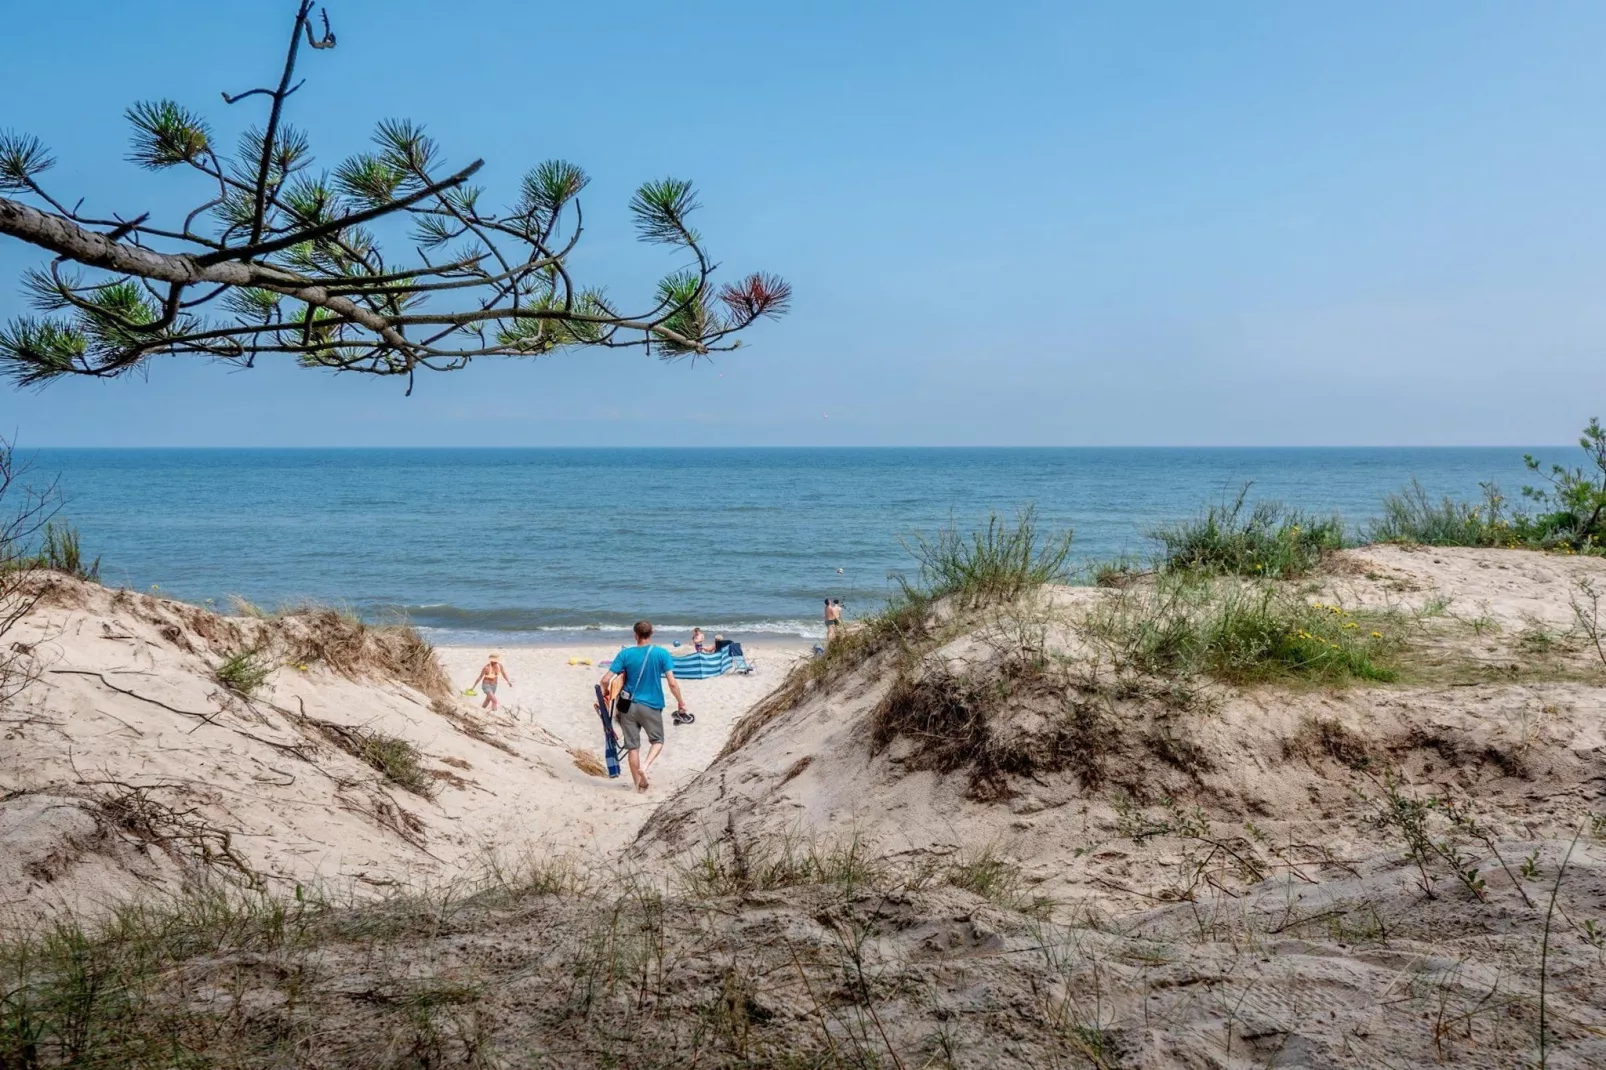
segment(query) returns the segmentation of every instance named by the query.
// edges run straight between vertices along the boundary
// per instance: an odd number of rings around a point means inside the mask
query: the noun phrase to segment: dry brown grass
[[[872,744],[875,751],[884,751],[900,738],[913,744],[904,761],[909,768],[930,768],[942,773],[966,772],[972,798],[1004,799],[1011,794],[1010,780],[1066,770],[1075,774],[1086,789],[1099,788],[1108,777],[1110,762],[1128,744],[1108,697],[1095,689],[1082,688],[1060,674],[1030,671],[1008,663],[969,674],[958,674],[937,667],[900,675],[873,713]]]
[[[288,661],[324,665],[333,671],[351,677],[385,676],[411,687],[434,699],[451,695],[451,684],[431,645],[408,622],[371,626],[351,613],[325,606],[303,606],[288,611],[267,622],[268,630]]]
[[[571,757],[575,766],[588,776],[605,778],[607,776],[606,769],[603,763],[594,752],[588,750],[576,748],[569,751]]]
[[[431,711],[445,719],[466,736],[511,755],[518,755],[510,745],[491,734],[489,727],[447,698],[435,697],[430,704]]]

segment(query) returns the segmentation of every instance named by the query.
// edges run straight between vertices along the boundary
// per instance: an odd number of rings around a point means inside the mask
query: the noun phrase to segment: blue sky
[[[635,353],[582,352],[425,378],[409,399],[396,383],[273,367],[244,372],[172,358],[125,382],[65,382],[36,393],[0,388],[0,425],[30,445],[1521,444],[1567,441],[1606,396],[1606,171],[1604,6],[1580,3],[1263,4],[844,2],[549,5],[507,1],[335,0],[329,7],[339,47],[305,56],[290,119],[309,131],[322,166],[364,147],[375,119],[406,116],[425,123],[456,162],[484,155],[493,195],[541,158],[570,158],[592,174],[580,271],[618,296],[644,293],[672,260],[633,241],[624,205],[639,181],[671,174],[695,179],[702,195],[701,229],[729,271],[776,270],[795,284],[795,311],[714,364],[661,366]],[[217,95],[273,80],[293,2],[134,4],[56,0],[8,10],[0,67],[0,125],[42,136],[60,159],[53,186],[97,210],[181,212],[198,188],[174,174],[146,175],[125,162],[124,106],[166,96],[204,110],[227,137],[260,115],[249,102],[226,109]],[[39,257],[0,238],[0,318],[22,310],[14,278]]]

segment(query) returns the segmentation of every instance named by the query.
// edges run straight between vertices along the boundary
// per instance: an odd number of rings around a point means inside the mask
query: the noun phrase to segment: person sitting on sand
[[[491,653],[486,664],[481,670],[474,686],[481,688],[485,697],[482,703],[482,709],[488,708],[494,711],[500,710],[496,693],[498,685],[503,679],[511,686],[513,682],[501,662],[499,653]]]
[[[642,620],[633,625],[636,646],[619,651],[601,678],[601,685],[607,694],[612,694],[612,685],[617,677],[624,678],[618,700],[628,699],[627,707],[620,711],[615,703],[616,714],[621,730],[621,745],[627,753],[629,767],[639,792],[648,790],[648,770],[661,754],[664,742],[663,709],[665,702],[662,683],[666,681],[677,702],[677,712],[684,713],[686,706],[678,683],[673,674],[673,660],[669,651],[650,642],[653,631],[652,623]],[[641,733],[645,729],[651,747],[644,762],[640,759]]]
[[[704,634],[699,627],[694,627],[691,636],[691,641],[695,652],[700,653],[707,652],[708,648]]]

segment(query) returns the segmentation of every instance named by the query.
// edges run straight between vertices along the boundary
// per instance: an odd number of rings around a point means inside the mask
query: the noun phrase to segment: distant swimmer
[[[491,653],[486,664],[480,672],[474,684],[483,690],[485,696],[481,709],[488,708],[494,711],[500,710],[496,693],[499,683],[504,680],[511,686],[513,682],[502,665],[499,653]]]

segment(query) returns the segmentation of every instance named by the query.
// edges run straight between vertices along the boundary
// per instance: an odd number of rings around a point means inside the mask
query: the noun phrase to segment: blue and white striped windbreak
[[[718,653],[695,653],[673,657],[673,673],[677,679],[690,680],[697,680],[717,677],[730,671],[732,667],[732,659],[728,650],[723,650]]]

